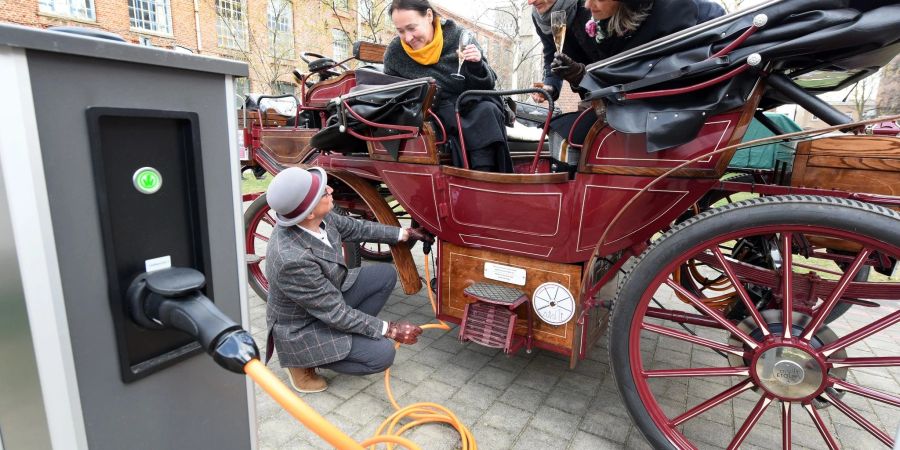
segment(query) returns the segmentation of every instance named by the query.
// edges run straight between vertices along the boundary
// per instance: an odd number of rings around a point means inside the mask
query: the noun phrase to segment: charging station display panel
[[[207,290],[211,290],[212,280],[208,269],[209,253],[197,115],[193,113],[112,108],[89,108],[87,112],[93,164],[108,280],[109,301],[115,327],[122,379],[126,382],[137,380],[200,351],[200,345],[186,334],[171,330],[149,330],[136,325],[130,318],[125,294],[131,282],[141,273],[168,265],[195,268],[206,275]]]

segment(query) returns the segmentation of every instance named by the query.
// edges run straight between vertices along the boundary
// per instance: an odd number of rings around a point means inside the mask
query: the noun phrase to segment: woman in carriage
[[[394,0],[388,11],[399,34],[389,45],[384,56],[384,73],[410,79],[429,77],[435,80],[439,88],[438,98],[432,108],[443,123],[450,138],[448,144],[455,166],[463,166],[459,143],[454,136],[458,135],[455,116],[454,104],[459,94],[467,90],[494,90],[497,76],[484,57],[472,34],[451,20],[440,18],[427,0]],[[505,129],[506,115],[503,105],[497,97],[469,97],[462,106],[461,125],[466,144],[469,167],[475,170],[499,172],[512,172],[512,162],[510,158]]]

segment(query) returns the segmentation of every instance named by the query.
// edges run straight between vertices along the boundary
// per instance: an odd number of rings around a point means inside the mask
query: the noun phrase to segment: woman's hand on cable
[[[585,65],[576,62],[563,53],[557,52],[555,55],[550,67],[551,72],[569,82],[573,87],[579,85],[585,73]]]
[[[406,321],[398,321],[396,322],[389,322],[388,330],[385,336],[399,343],[407,345],[412,345],[416,343],[418,336],[424,331],[420,327],[412,324]]]
[[[476,63],[482,61],[482,55],[480,50],[473,44],[468,44],[463,52],[463,57],[464,61],[470,62],[474,62]]]

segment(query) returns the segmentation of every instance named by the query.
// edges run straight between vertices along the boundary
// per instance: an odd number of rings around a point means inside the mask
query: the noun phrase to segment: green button
[[[158,192],[162,185],[162,177],[159,171],[151,167],[142,167],[135,172],[133,176],[133,186],[140,192],[146,194],[152,194]]]

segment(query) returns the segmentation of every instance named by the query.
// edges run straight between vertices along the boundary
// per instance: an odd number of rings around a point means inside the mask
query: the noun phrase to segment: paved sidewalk
[[[585,361],[569,371],[567,357],[536,349],[531,355],[521,351],[510,358],[497,350],[470,343],[460,343],[457,338],[458,328],[454,325],[450,331],[426,330],[415,346],[400,346],[391,373],[391,388],[400,406],[421,402],[435,402],[450,408],[473,433],[481,449],[574,449],[649,448],[638,431],[633,427],[619,398],[609,371],[604,337]],[[342,375],[329,371],[323,371],[330,385],[326,392],[304,395],[303,399],[342,430],[358,440],[371,437],[384,419],[395,411],[386,397],[383,374],[360,377]],[[327,444],[300,424],[258,388],[256,397],[260,449],[329,449]],[[388,320],[404,319],[417,324],[435,322],[425,287],[416,295],[406,297],[399,284],[379,317]],[[428,424],[412,431],[407,435],[425,450],[458,449],[459,437],[449,426]],[[265,304],[250,290],[251,332],[258,343],[265,343]],[[286,383],[287,379],[275,356],[268,366]],[[413,256],[421,267],[422,255],[417,250]]]
[[[650,448],[632,424],[617,393],[607,360],[606,337],[602,337],[589,356],[573,370],[567,369],[567,358],[541,349],[508,357],[501,352],[471,343],[459,343],[455,325],[451,331],[426,330],[417,345],[400,347],[391,374],[391,387],[401,407],[418,402],[435,402],[450,408],[472,431],[479,447],[487,450],[520,449],[562,450],[623,448],[634,449]],[[304,400],[342,430],[360,441],[375,434],[376,428],[394,411],[386,396],[383,374],[361,377],[347,376],[324,370],[330,386],[326,392],[303,395]],[[261,449],[329,449],[327,444],[292,418],[264,393],[257,389],[258,436]],[[753,401],[740,399],[733,407],[719,408],[690,421],[683,432],[703,448],[720,448],[703,441],[737,431],[753,406]],[[418,294],[406,297],[398,285],[380,316],[386,320],[404,319],[419,324],[435,322],[425,288]],[[832,408],[819,410],[844,448],[875,448],[881,444]],[[448,426],[430,424],[417,428],[406,435],[426,450],[456,449],[460,443],[457,433]],[[696,403],[726,387],[695,380],[674,381],[661,403]],[[769,410],[741,448],[780,448],[780,416]],[[896,410],[863,399],[852,406],[877,418],[884,430],[897,430],[900,420]],[[265,343],[265,304],[251,292],[251,332],[258,343]],[[688,366],[705,363],[666,344],[650,349],[664,361],[686,359]],[[858,376],[877,377],[887,392],[896,392],[900,375],[893,367],[888,373],[863,371]],[[794,433],[813,433],[808,442],[823,442],[813,427],[795,423]],[[284,382],[288,381],[276,358],[268,365]],[[895,354],[896,345],[885,341],[881,354]],[[850,329],[859,325],[852,316],[840,326]],[[417,250],[413,256],[421,267],[422,255]]]

